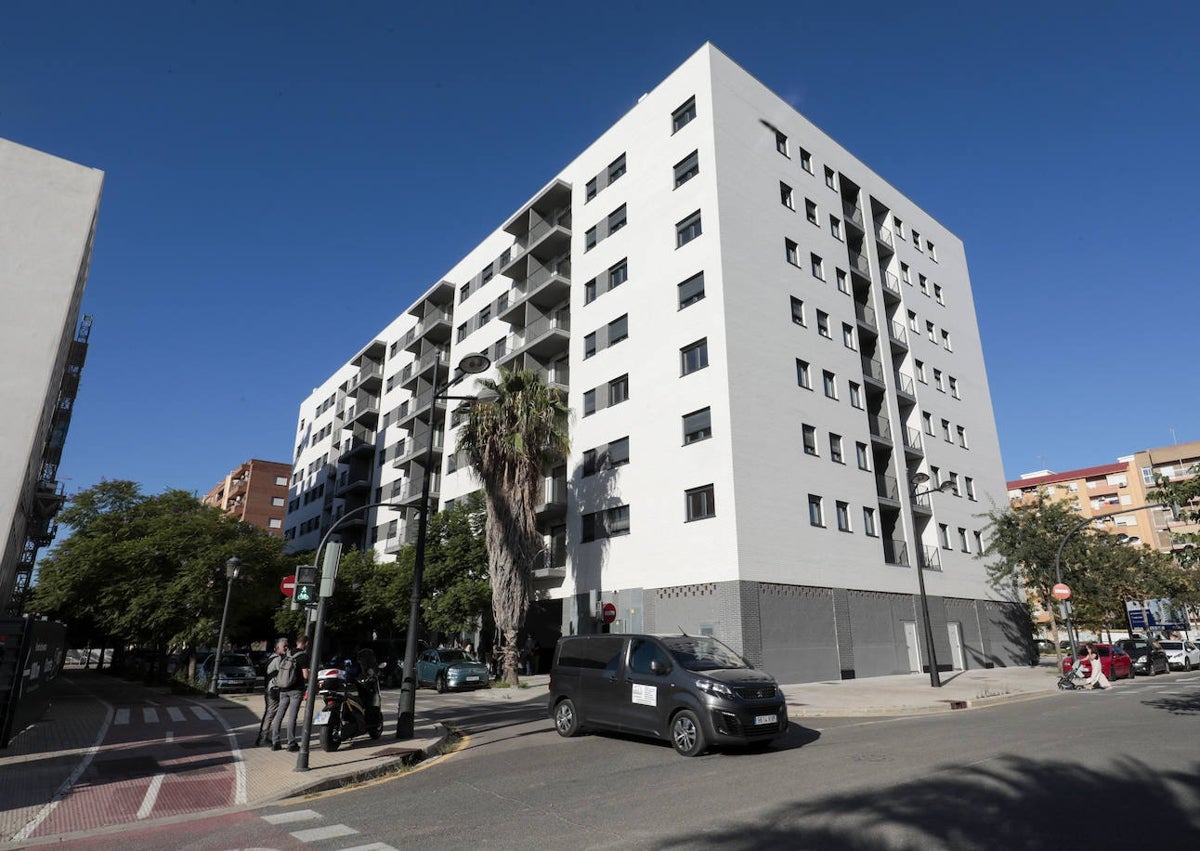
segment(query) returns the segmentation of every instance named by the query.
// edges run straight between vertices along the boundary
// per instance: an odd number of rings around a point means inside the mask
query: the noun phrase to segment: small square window
[[[799,148],[799,156],[801,167],[808,173],[812,174],[813,170],[811,154],[803,148]]]
[[[932,417],[930,413],[926,412],[922,414],[923,422],[924,433],[930,436],[935,436],[935,434]]]
[[[964,477],[964,487],[967,498],[971,501],[976,501],[976,495],[973,478],[969,477]]]
[[[949,419],[941,419],[941,425],[944,441],[951,444],[953,441],[951,434],[950,423]]]
[[[608,274],[608,289],[611,290],[619,286],[628,279],[628,266],[627,261],[623,260],[609,269]]]
[[[863,409],[862,395],[860,385],[854,382],[848,382],[849,388],[849,401],[853,408]]]
[[[940,544],[943,549],[948,550],[952,549],[949,536],[948,524],[938,523],[938,531]]]
[[[927,383],[925,364],[920,360],[914,360],[914,369],[918,380],[922,383]]]
[[[921,250],[921,243],[920,236],[918,232],[912,229],[911,234],[912,242],[915,248],[919,251]]]
[[[469,283],[461,286],[459,290],[459,302],[462,303],[469,297],[470,293],[470,287]]]
[[[677,237],[676,244],[676,248],[680,247],[700,236],[702,232],[701,215],[700,211],[697,211],[676,224],[676,230]]]
[[[814,526],[824,527],[823,506],[821,497],[813,494],[808,494],[808,508],[810,524]]]
[[[849,295],[850,293],[846,271],[839,268],[835,268],[835,273],[837,288],[841,292]]]
[[[462,341],[468,334],[468,323],[461,323],[456,330],[456,342]]]
[[[814,224],[819,224],[819,215],[818,208],[815,202],[806,198],[805,200],[806,216],[809,221]]]
[[[585,188],[585,204],[596,197],[597,191],[597,178],[593,178],[587,182]]]
[[[949,388],[952,396],[957,399],[961,398],[959,394],[958,383],[956,378],[951,375],[948,379]]]
[[[828,166],[824,168],[825,182],[828,188],[836,190],[836,179],[835,172]]]
[[[811,274],[818,279],[824,281],[825,277],[823,266],[823,259],[815,254],[810,254]]]
[[[864,533],[868,536],[875,537],[877,534],[875,520],[875,512],[873,508],[864,507],[863,512],[863,521]]]
[[[926,276],[923,274],[918,274],[918,285],[921,293],[926,296],[930,295],[928,283]]]
[[[944,306],[945,305],[942,288],[939,284],[934,284],[933,287],[934,297],[937,303]]]
[[[708,438],[712,436],[710,407],[702,409],[683,416],[682,420],[683,426],[683,440],[684,446]]]
[[[596,390],[592,389],[585,392],[583,396],[583,402],[584,416],[588,416],[596,412]]]
[[[804,302],[796,297],[790,297],[792,322],[802,326],[806,325]]]
[[[687,522],[715,517],[715,509],[714,486],[711,484],[698,488],[691,489],[685,492],[686,516]]]
[[[794,204],[793,191],[791,187],[781,181],[779,185],[780,189],[780,195],[781,203],[786,207],[794,210]]]
[[[835,502],[837,523],[839,531],[851,532],[849,516],[849,507],[847,503],[840,501]]]
[[[698,174],[699,170],[698,161],[698,151],[694,151],[674,166],[674,185],[676,189]]]
[[[933,369],[934,384],[936,389],[940,392],[945,392],[944,389],[943,375],[940,369]]]
[[[679,309],[685,308],[705,298],[704,274],[700,273],[680,283],[678,287]]]
[[[975,551],[981,555],[985,553],[985,548],[982,539],[981,531],[974,531],[973,534],[975,545]]]
[[[594,226],[585,232],[585,252],[594,248],[597,243],[597,227]]]
[[[597,352],[597,336],[595,332],[587,334],[584,338],[584,351],[583,355],[584,359],[592,357]]]
[[[829,435],[829,442],[830,460],[835,463],[844,464],[843,448],[841,436],[831,432]]]
[[[809,363],[800,359],[796,359],[796,364],[797,382],[799,386],[808,389],[812,389]]]
[[[672,113],[672,133],[677,132],[697,116],[695,98],[691,97]]]
[[[926,248],[931,258],[935,262],[937,262],[936,250],[934,244],[930,241],[926,240]]]
[[[852,350],[857,350],[854,327],[846,323],[843,323],[842,328],[843,343],[845,347]]]
[[[832,372],[828,371],[823,371],[823,386],[825,395],[829,398],[833,399],[837,399],[836,375]]]
[[[911,274],[909,265],[901,261],[900,265],[901,279],[906,284],[911,285]]]
[[[611,346],[628,338],[628,315],[626,314],[612,321],[608,325],[608,345]]]
[[[613,234],[625,226],[627,222],[626,205],[623,205],[611,213],[608,218],[608,231],[609,235]]]
[[[584,303],[588,304],[595,300],[597,294],[596,279],[588,280],[584,285]]]
[[[926,330],[928,339],[932,342],[936,342],[936,335],[934,323],[930,321],[926,321]]]
[[[957,440],[959,446],[965,449],[968,448],[967,440],[964,426],[956,426]]]
[[[908,310],[907,315],[909,328],[914,331],[919,331],[919,324],[917,315],[914,311]]]
[[[681,374],[686,375],[704,368],[708,367],[708,350],[706,338],[681,349]]]
[[[789,239],[785,239],[785,255],[787,262],[793,265],[798,265],[798,247],[797,243]]]
[[[820,335],[827,338],[831,338],[830,324],[828,314],[819,310],[817,312],[817,328]]]
[[[836,239],[841,240],[843,239],[842,234],[842,225],[840,219],[831,215],[830,218],[830,227],[831,233]]]
[[[946,330],[941,330],[941,337],[943,348],[947,351],[952,351],[952,349],[949,332]]]
[[[629,388],[628,375],[626,374],[610,381],[608,387],[608,405],[612,406],[628,400],[629,396]]]
[[[630,459],[629,438],[625,437],[609,443],[607,449],[607,461],[606,466],[610,468],[621,466],[628,463]]]
[[[778,130],[775,133],[775,142],[776,150],[785,156],[789,156],[788,151],[788,145],[787,136]]]
[[[629,534],[630,530],[630,510],[628,505],[623,505],[606,510],[604,517],[605,521],[606,532],[609,537]]]
[[[870,458],[868,448],[866,444],[861,442],[856,442],[856,458],[858,469],[865,471],[870,471]]]
[[[611,184],[613,183],[626,173],[626,156],[623,152],[608,168],[608,183]]]
[[[804,452],[809,455],[818,456],[818,451],[815,427],[807,424],[802,424],[802,439]]]

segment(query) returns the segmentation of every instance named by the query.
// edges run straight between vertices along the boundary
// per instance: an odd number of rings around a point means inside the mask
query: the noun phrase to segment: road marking
[[[153,701],[147,700],[146,699],[145,703],[150,706],[156,707],[161,705]]]
[[[208,710],[200,706],[194,706],[190,709],[199,720],[212,720],[213,716],[208,711]]]
[[[167,731],[165,734],[165,742],[170,743],[174,741],[174,735],[173,731]]]
[[[12,838],[16,840],[23,840],[28,838],[44,821],[67,795],[74,784],[86,770],[99,750],[114,717],[114,710],[112,705],[97,697],[101,704],[106,707],[106,715],[94,744],[87,750],[77,767],[56,791],[51,800],[41,811],[16,834]]]
[[[143,708],[143,716],[144,722],[148,724],[153,723],[157,723],[159,720],[159,716],[157,710],[153,708]]]
[[[128,725],[131,711],[127,708],[116,709],[113,724],[116,725]]]
[[[167,712],[171,720],[177,722],[181,722],[185,720],[185,717],[182,711],[176,707],[168,707]]]
[[[399,851],[393,847],[381,842],[374,843],[342,849],[339,851]]]
[[[137,819],[140,820],[146,819],[151,814],[163,782],[165,778],[165,773],[159,773],[153,777],[147,790],[141,805],[137,813]]]
[[[303,821],[321,818],[320,814],[310,809],[301,810],[278,813],[262,816],[263,820],[274,825],[282,824],[299,821]]]
[[[317,828],[313,828],[291,832],[291,836],[302,842],[314,842],[357,834],[360,831],[343,824],[336,824]]]
[[[241,805],[247,803],[247,782],[246,765],[237,741],[236,731],[227,723],[223,716],[218,715],[216,719],[226,731],[235,771],[235,805]],[[204,719],[213,717],[208,710],[196,704],[192,709],[193,713],[199,718]]]

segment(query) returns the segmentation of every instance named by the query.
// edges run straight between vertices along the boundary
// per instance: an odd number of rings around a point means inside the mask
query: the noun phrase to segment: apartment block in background
[[[291,464],[252,459],[240,465],[228,474],[223,481],[211,490],[201,501],[205,504],[215,507],[240,520],[267,530],[272,536],[282,537],[291,473]]]
[[[443,507],[480,487],[455,441],[457,403],[431,399],[434,376],[449,379],[465,353],[484,352],[496,367],[531,369],[566,392],[573,415],[570,458],[546,476],[539,512],[546,548],[534,574],[536,601],[528,628],[545,648],[559,635],[601,630],[595,606],[611,601],[619,613],[613,631],[712,633],[787,682],[923,671],[926,657],[915,570],[925,569],[936,655],[942,670],[1028,663],[1028,626],[1022,601],[1002,599],[985,578],[983,511],[1003,500],[1004,479],[964,248],[956,236],[711,45],[705,45],[539,190],[315,390],[300,406],[286,537],[309,549],[334,522],[350,543],[392,554],[414,539],[426,458],[431,458],[432,506]],[[356,510],[384,500],[393,508]],[[947,482],[948,492],[920,493]],[[474,392],[469,379],[454,394]]]
[[[0,304],[0,395],[5,411],[0,420],[0,614],[20,614],[39,549],[50,545],[56,533],[55,517],[66,498],[57,473],[87,352],[91,318],[80,316],[80,306],[89,271],[104,173],[0,138]]]

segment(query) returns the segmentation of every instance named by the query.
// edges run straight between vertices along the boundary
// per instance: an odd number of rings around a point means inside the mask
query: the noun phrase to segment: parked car
[[[1122,639],[1116,643],[1132,658],[1135,672],[1139,674],[1152,675],[1159,673],[1169,673],[1170,667],[1167,655],[1158,642],[1139,639]]]
[[[417,663],[417,686],[430,685],[436,688],[440,694],[452,689],[485,688],[489,686],[489,676],[486,666],[464,651],[457,649],[431,649],[423,652],[419,655]]]
[[[1168,662],[1171,668],[1189,671],[1196,667],[1200,667],[1200,647],[1191,641],[1169,640],[1165,640],[1158,642],[1168,657]]]
[[[229,692],[237,690],[252,691],[256,688],[258,676],[249,657],[241,653],[222,653],[220,669],[217,680],[217,693]],[[215,654],[208,656],[199,668],[197,676],[200,684],[206,687],[211,678],[215,661]]]
[[[1103,673],[1110,681],[1123,678],[1133,678],[1135,674],[1133,660],[1120,646],[1101,643],[1092,643],[1101,664],[1101,669]],[[1074,658],[1069,655],[1063,661],[1063,674],[1068,673],[1074,663]],[[1091,663],[1085,660],[1082,664],[1082,670],[1085,676],[1091,676]]]

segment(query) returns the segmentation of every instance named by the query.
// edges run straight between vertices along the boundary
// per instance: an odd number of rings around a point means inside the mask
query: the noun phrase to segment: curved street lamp
[[[219,632],[218,642],[211,679],[206,696],[210,698],[217,696],[217,687],[228,612],[231,595],[232,584],[235,579],[239,578],[241,566],[241,562],[235,555],[226,561],[227,589]]]
[[[930,618],[926,589],[923,575],[924,569],[924,556],[923,551],[916,553],[918,584],[926,644],[931,687],[940,688],[942,685],[938,671],[932,626]],[[913,499],[936,492],[943,493],[953,488],[955,483],[948,480],[934,487],[912,493]],[[923,472],[919,472],[910,479],[912,485],[919,486],[931,481],[931,477]]]

